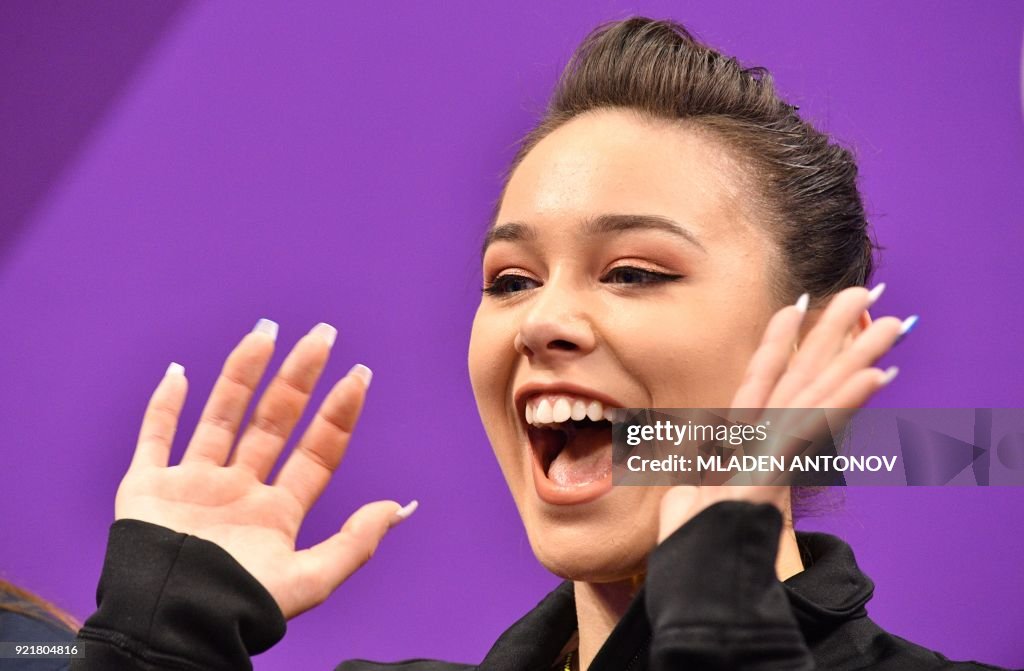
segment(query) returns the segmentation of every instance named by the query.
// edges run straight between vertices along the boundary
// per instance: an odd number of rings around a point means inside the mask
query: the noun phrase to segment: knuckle
[[[265,414],[257,414],[252,421],[252,426],[258,431],[280,439],[287,439],[290,434],[290,431],[286,423],[275,419]]]
[[[231,366],[226,366],[221,374],[221,379],[229,385],[240,389],[247,393],[251,393],[255,391],[255,382],[243,376]]]
[[[366,530],[354,525],[354,526],[343,528],[341,533],[345,543],[354,549],[354,556],[360,565],[367,563],[375,554],[377,547],[376,539],[371,536]]]
[[[159,420],[168,420],[174,422],[176,422],[178,418],[178,413],[176,409],[168,405],[159,404],[153,406],[150,411],[150,419]]]
[[[336,412],[332,413],[321,411],[318,415],[326,424],[341,433],[347,435],[351,434],[354,428],[354,423],[346,413]]]
[[[170,436],[164,432],[156,431],[151,431],[141,436],[136,446],[143,450],[163,447],[170,442]]]
[[[325,582],[321,576],[317,575],[309,577],[311,584],[309,590],[315,604],[319,604],[325,602],[330,596],[332,592],[331,586]]]
[[[316,465],[329,472],[334,472],[337,467],[337,463],[319,452],[315,449],[306,445],[299,445],[296,449]]]
[[[297,583],[297,592],[302,595],[302,600],[307,602],[311,605],[318,605],[327,600],[331,593],[330,587],[319,573],[309,571],[305,571],[296,579]]]
[[[224,372],[235,370],[247,370],[261,365],[263,360],[270,357],[275,345],[272,340],[264,338],[252,338],[251,332],[233,349],[226,359],[223,368]]]
[[[313,385],[309,382],[312,375],[310,371],[305,371],[306,374],[297,376],[288,374],[279,375],[276,380],[277,385],[291,394],[299,396],[303,398],[307,397],[311,394]]]
[[[233,419],[222,412],[215,409],[202,417],[199,423],[211,429],[220,430],[232,434],[234,433],[235,423]]]

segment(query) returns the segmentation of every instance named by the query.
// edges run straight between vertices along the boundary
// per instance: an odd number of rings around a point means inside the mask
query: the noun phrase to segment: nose
[[[532,361],[548,364],[577,357],[593,350],[596,344],[596,338],[590,319],[586,316],[581,297],[569,288],[551,281],[538,289],[524,315],[514,342],[517,351]]]

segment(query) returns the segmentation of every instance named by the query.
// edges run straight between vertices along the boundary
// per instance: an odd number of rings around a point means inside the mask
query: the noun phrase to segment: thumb
[[[698,486],[674,486],[666,492],[661,501],[659,523],[658,543],[662,542],[679,528],[695,514],[694,508],[698,498]]]
[[[390,529],[409,517],[418,508],[418,502],[414,501],[404,507],[394,501],[378,501],[364,505],[349,517],[339,532],[303,552],[302,572],[308,582],[316,585],[316,589],[310,591],[311,603],[298,604],[297,614],[323,601],[350,576],[371,559],[384,536]]]

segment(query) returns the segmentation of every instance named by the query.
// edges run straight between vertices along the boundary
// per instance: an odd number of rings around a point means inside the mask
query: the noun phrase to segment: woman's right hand
[[[181,368],[173,363],[154,392],[146,410],[134,456],[117,492],[115,518],[142,520],[211,541],[228,552],[268,590],[288,619],[318,604],[371,557],[387,530],[413,512],[416,502],[403,508],[395,501],[377,501],[363,506],[347,519],[339,532],[310,548],[296,551],[296,537],[304,517],[323,491],[342,458],[359,415],[371,377],[369,368],[357,365],[333,387],[272,484],[265,482],[308,402],[329,355],[336,331],[323,323],[299,340],[262,396],[247,427],[235,443],[245,413],[274,350],[277,324],[263,319],[229,355],[179,465],[168,465],[173,440],[188,384]]]

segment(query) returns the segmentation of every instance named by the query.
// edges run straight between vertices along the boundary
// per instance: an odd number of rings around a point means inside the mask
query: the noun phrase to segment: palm
[[[146,413],[135,457],[119,488],[116,500],[116,518],[138,519],[211,541],[227,551],[268,590],[288,618],[317,604],[370,557],[383,535],[396,521],[397,502],[381,501],[366,505],[350,517],[340,532],[312,548],[296,551],[296,538],[303,518],[323,490],[342,457],[362,404],[368,380],[358,369],[335,385],[272,485],[266,481],[326,362],[330,342],[312,333],[296,345],[258,405],[249,425],[233,449],[241,419],[272,352],[272,340],[264,334],[248,335],[228,359],[180,465],[167,467],[170,444],[186,390],[183,375],[167,375],[155,392]]]
[[[732,402],[737,418],[753,421],[748,412],[764,409],[860,408],[875,393],[893,378],[896,369],[881,370],[872,365],[894,345],[901,333],[901,320],[885,316],[858,330],[858,323],[879,293],[872,295],[865,289],[858,287],[842,291],[833,298],[817,322],[804,339],[797,354],[793,354],[793,346],[798,340],[805,312],[793,305],[777,312],[770,321],[760,344],[753,356]],[[698,512],[716,502],[729,499],[768,503],[784,507],[788,491],[787,487],[747,485],[726,486],[674,487],[663,497],[660,538],[664,539]]]

